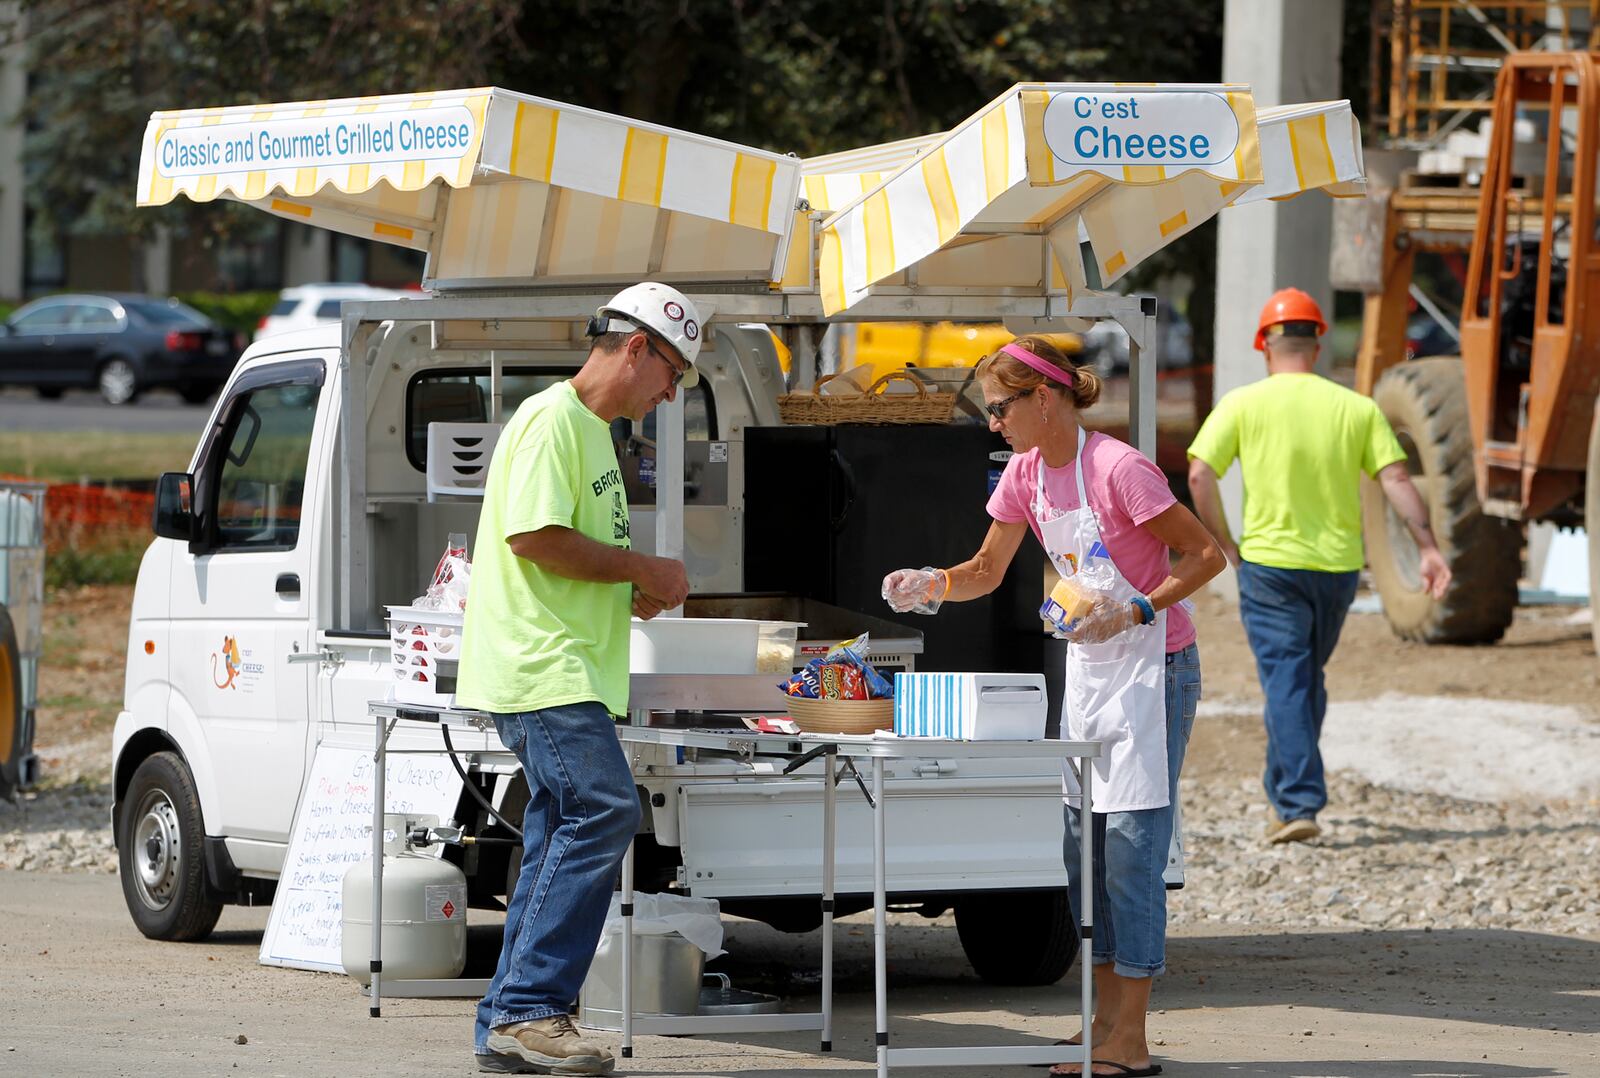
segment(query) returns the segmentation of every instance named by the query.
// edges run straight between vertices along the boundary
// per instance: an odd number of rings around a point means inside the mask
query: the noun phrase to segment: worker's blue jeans
[[[473,1050],[484,1055],[490,1028],[568,1013],[593,960],[620,864],[639,826],[641,810],[633,778],[607,710],[599,702],[586,702],[541,710],[493,716],[502,743],[519,758],[531,795],[523,817],[523,849],[520,874],[508,904],[503,944],[496,972],[477,1011]]]
[[[1244,561],[1238,571],[1241,616],[1266,700],[1264,716],[1268,742],[1264,783],[1268,799],[1282,821],[1314,817],[1326,806],[1327,796],[1319,739],[1328,701],[1323,668],[1333,652],[1357,586],[1358,572],[1327,572],[1271,567]]]
[[[1199,653],[1195,643],[1166,655],[1164,690],[1170,803],[1160,808],[1091,814],[1094,833],[1092,960],[1095,965],[1113,963],[1116,975],[1131,978],[1153,977],[1164,972],[1167,909],[1165,878],[1176,812],[1179,776],[1200,699],[1202,683]],[[1065,806],[1064,859],[1074,917],[1082,909],[1081,832],[1077,797]]]

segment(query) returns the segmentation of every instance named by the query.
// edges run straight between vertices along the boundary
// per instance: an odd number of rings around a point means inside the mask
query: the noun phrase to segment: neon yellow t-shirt
[[[626,548],[630,545],[628,504],[607,423],[583,405],[569,382],[561,382],[523,402],[508,422],[497,445],[489,471],[475,545],[457,688],[457,701],[461,706],[503,713],[535,710],[597,700],[615,715],[627,713],[631,585],[586,582],[556,575],[510,551],[508,537],[554,525],[573,529],[600,543]]]
[[[1243,560],[1279,568],[1340,572],[1358,570],[1363,564],[1359,483],[1362,472],[1374,478],[1384,466],[1407,459],[1385,418],[1373,401],[1315,374],[1276,374],[1225,394],[1208,416],[1187,454],[1204,461],[1221,477],[1236,458],[1240,461],[1244,488],[1243,536],[1239,546]]]

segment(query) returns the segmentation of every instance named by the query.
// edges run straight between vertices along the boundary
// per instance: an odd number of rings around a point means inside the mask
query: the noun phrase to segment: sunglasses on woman
[[[993,403],[988,403],[983,406],[987,414],[998,420],[1004,420],[1006,412],[1010,405],[1022,398],[1031,395],[1037,387],[1033,387],[1019,392]]]

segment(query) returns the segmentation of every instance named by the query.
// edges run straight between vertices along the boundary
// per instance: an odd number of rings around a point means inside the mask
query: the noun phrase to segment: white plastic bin
[[[762,622],[754,619],[680,618],[658,616],[648,621],[634,618],[631,625],[630,673],[710,674],[753,674],[757,672],[758,643]]]
[[[454,703],[454,684],[457,673],[464,620],[464,613],[395,606],[390,606],[388,619],[391,647],[391,667],[395,678],[394,697],[397,701],[437,707],[451,707]]]

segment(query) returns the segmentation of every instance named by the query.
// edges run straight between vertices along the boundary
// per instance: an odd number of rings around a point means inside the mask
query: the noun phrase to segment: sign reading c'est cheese
[[[1231,157],[1239,145],[1239,123],[1225,96],[1209,91],[1171,91],[1098,89],[1057,93],[1049,101],[1043,119],[1044,140],[1058,161],[1076,170],[1091,169],[1111,170],[1127,166],[1163,166],[1169,169],[1206,168]]]

